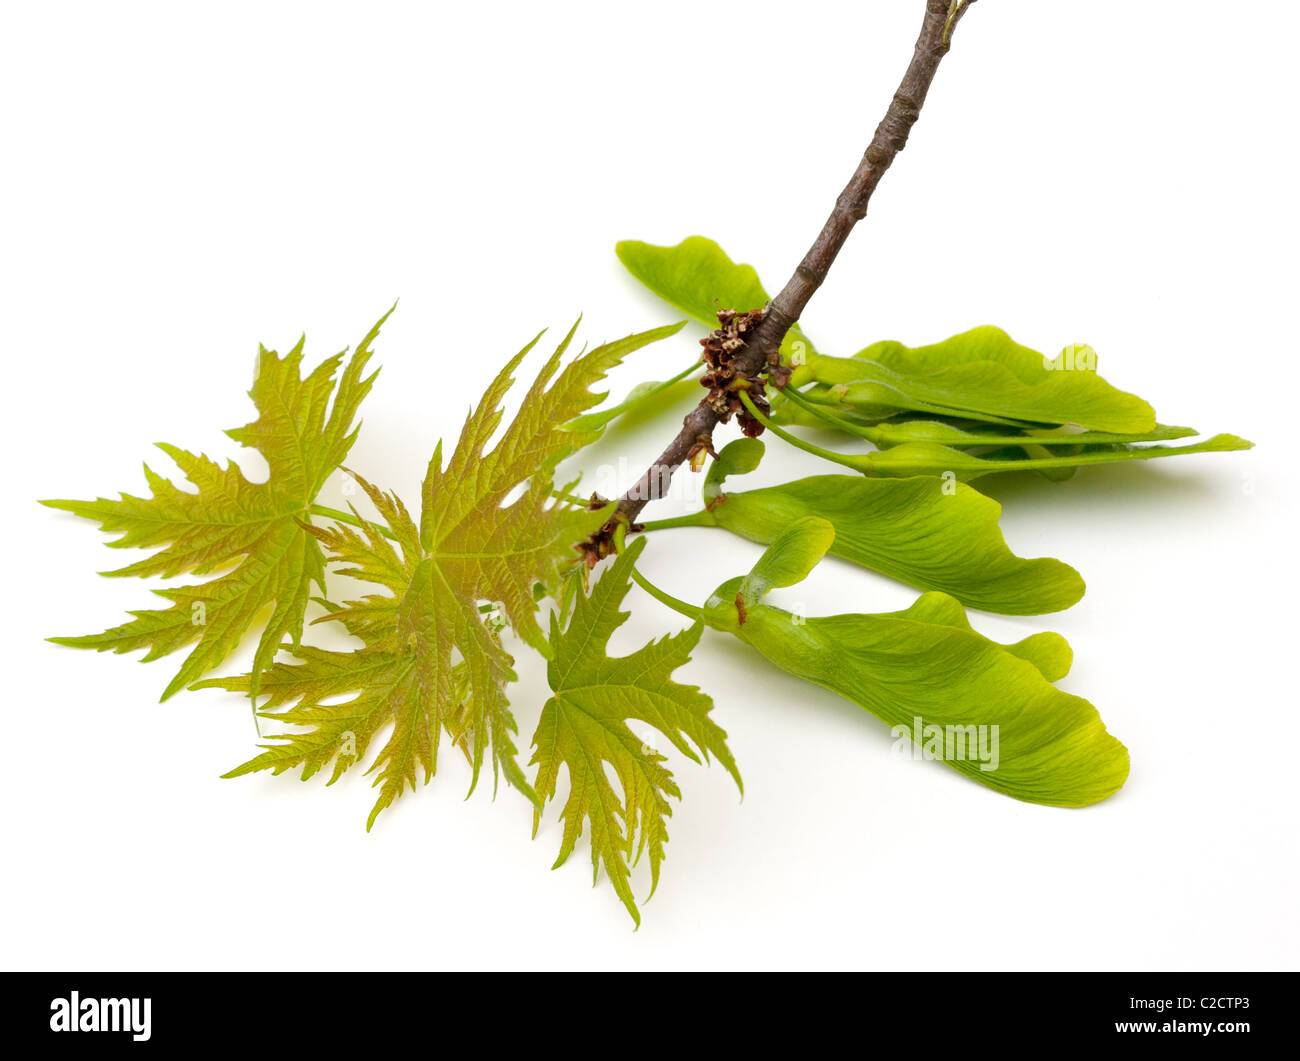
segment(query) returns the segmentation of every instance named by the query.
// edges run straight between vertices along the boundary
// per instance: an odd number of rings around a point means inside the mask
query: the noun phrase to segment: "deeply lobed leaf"
[[[282,640],[298,645],[313,584],[323,589],[324,557],[318,544],[305,527],[314,500],[330,474],[342,463],[356,438],[355,415],[377,374],[364,375],[373,343],[389,314],[385,314],[359,345],[335,382],[344,354],[328,358],[302,378],[303,340],[284,356],[261,347],[251,394],[259,419],[227,434],[240,444],[259,450],[271,470],[266,483],[251,483],[232,459],[224,469],[210,458],[160,443],[198,491],[184,491],[145,466],[151,496],[87,501],[55,500],[42,503],[99,522],[103,530],[121,535],[110,547],[158,548],[151,557],[106,574],[115,576],[204,575],[227,568],[227,572],[200,584],[153,591],[172,604],[168,609],[132,611],[133,620],[96,635],[50,638],[58,644],[122,653],[144,648],[146,662],[197,643],[163,693],[164,700],[221,663],[269,609],[254,655],[249,690],[254,695]]]
[[[507,363],[467,420],[445,469],[438,445],[423,483],[421,516],[417,525],[400,500],[357,477],[381,518],[356,530],[344,524],[312,530],[343,574],[383,589],[335,609],[327,618],[341,623],[365,645],[354,654],[310,653],[295,664],[278,664],[273,672],[277,705],[293,705],[269,716],[310,729],[287,737],[229,775],[301,767],[304,779],[332,761],[335,777],[362,758],[376,731],[391,723],[392,734],[370,763],[380,791],[367,826],[422,775],[426,783],[436,771],[438,749],[444,730],[465,749],[476,784],[483,761],[490,755],[494,773],[538,803],[519,765],[506,686],[515,679],[512,660],[495,626],[485,620],[484,605],[497,608],[519,636],[545,652],[550,650],[535,618],[540,595],[558,595],[563,578],[579,563],[574,546],[603,523],[606,512],[553,503],[555,464],[599,435],[599,430],[567,430],[563,426],[605,397],[591,390],[626,353],[676,332],[679,324],[634,335],[580,355],[559,371],[574,332],[570,331],[546,363],[494,447],[487,448],[502,419],[501,404],[512,383],[512,375],[537,338]],[[202,683],[225,688],[245,688],[248,678]],[[323,699],[354,693],[342,704],[324,704]]]
[[[643,851],[648,852],[653,891],[658,882],[671,807],[669,800],[681,795],[663,756],[629,728],[630,719],[652,727],[691,761],[716,757],[741,788],[741,777],[725,741],[726,733],[708,717],[713,701],[696,688],[673,681],[672,674],[687,661],[703,630],[703,623],[646,645],[629,656],[612,657],[607,653],[611,635],[629,616],[619,608],[629,588],[630,572],[646,541],[639,538],[620,554],[587,597],[580,597],[566,628],[552,615],[548,675],[553,694],[544,707],[533,741],[537,792],[544,801],[554,797],[561,766],[568,772],[569,793],[561,813],[564,829],[557,867],[570,856],[586,822],[590,833],[593,871],[601,867],[635,922],[640,919],[629,881],[631,869]],[[621,789],[621,797],[605,774],[605,763],[613,769]]]

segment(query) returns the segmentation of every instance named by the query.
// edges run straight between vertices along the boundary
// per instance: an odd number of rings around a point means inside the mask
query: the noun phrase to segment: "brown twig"
[[[781,341],[821,284],[855,224],[865,216],[870,199],[881,178],[905,144],[917,119],[943,56],[949,51],[953,28],[976,0],[967,0],[952,12],[949,0],[926,0],[925,16],[911,62],[858,167],[841,194],[817,238],[785,286],[769,304],[763,318],[729,362],[735,376],[753,376],[778,362]],[[729,416],[709,395],[685,417],[680,432],[640,479],[620,498],[615,517],[582,548],[592,562],[612,551],[613,529],[618,523],[632,524],[648,502],[663,496],[674,471],[703,448],[711,447],[712,430]]]

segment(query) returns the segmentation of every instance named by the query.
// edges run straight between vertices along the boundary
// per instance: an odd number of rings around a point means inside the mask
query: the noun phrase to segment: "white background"
[[[1088,579],[1087,598],[1064,615],[1019,619],[975,615],[981,630],[1004,641],[1052,628],[1071,639],[1077,664],[1063,686],[1092,700],[1133,755],[1129,784],[1105,805],[1073,812],[1015,803],[938,765],[892,760],[888,730],[853,705],[771,669],[714,633],[681,675],[710,691],[747,783],[743,804],[723,770],[683,764],[664,877],[637,933],[605,882],[593,892],[586,844],[556,873],[556,816],[529,842],[530,808],[510,790],[463,799],[467,776],[450,754],[435,781],[363,831],[372,791],[360,775],[329,789],[288,776],[218,780],[255,745],[247,703],[217,691],[155,701],[181,657],[153,664],[54,647],[43,636],[98,631],[152,600],[145,584],[93,574],[125,562],[90,524],[36,506],[35,499],[142,491],[141,461],[171,471],[158,439],[260,467],[220,433],[253,418],[246,394],[258,341],[285,350],[305,328],[313,359],[355,343],[396,297],[402,300],[376,347],[383,366],[350,464],[415,501],[426,461],[505,359],[542,326],[563,330],[580,311],[592,343],[678,318],[623,274],[613,243],[708,234],[779,288],[858,160],[910,54],[923,2],[743,4],[6,4],[0,29],[5,419],[1,958],[11,968],[468,967],[1295,968],[1300,945],[1296,908],[1296,371],[1295,4],[982,1],[963,22],[914,135],[803,321],[823,351],[847,353],[878,337],[925,343],[986,322],[1043,351],[1089,341],[1107,378],[1154,401],[1162,421],[1252,437],[1255,451],[1082,472],[1072,483],[989,483],[1017,553],[1063,557]],[[643,568],[671,592],[698,600],[757,556],[757,547],[702,529],[654,539]],[[780,600],[821,613],[896,609],[915,594],[873,574],[830,562]],[[590,458],[636,474],[676,429],[673,415],[603,442]],[[697,353],[696,326],[624,365],[611,390],[676,372]],[[521,650],[515,702],[524,751],[546,692],[542,666]],[[621,652],[681,621],[637,591]],[[750,481],[828,470],[784,455]]]

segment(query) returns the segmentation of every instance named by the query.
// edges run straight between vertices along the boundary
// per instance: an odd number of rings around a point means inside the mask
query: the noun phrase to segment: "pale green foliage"
[[[304,645],[292,650],[299,662],[277,662],[261,684],[268,698],[260,713],[266,718],[302,729],[276,738],[260,755],[224,775],[230,778],[268,768],[275,774],[300,767],[303,781],[332,764],[329,785],[366,756],[375,735],[390,724],[393,733],[375,755],[370,769],[380,790],[367,822],[370,829],[378,815],[410,786],[414,790],[421,770],[427,783],[435,771],[440,734],[444,729],[465,748],[478,771],[467,738],[469,657],[453,665],[423,634],[414,621],[428,580],[417,528],[399,500],[358,479],[395,541],[381,533],[381,524],[367,523],[361,534],[344,525],[315,531],[345,574],[386,590],[348,603],[325,617],[343,624],[364,646],[344,653]],[[504,760],[507,779],[531,794],[515,762],[504,684],[513,679],[512,661],[497,636],[476,612],[471,625],[453,600],[454,615],[461,619],[462,640],[488,681],[479,683],[476,707],[485,724],[480,731],[495,736],[494,762]],[[193,687],[248,691],[248,675],[202,681]]]
[[[357,435],[352,422],[375,377],[363,374],[385,315],[362,341],[335,382],[344,354],[326,359],[305,378],[301,377],[302,340],[284,357],[262,347],[251,395],[259,414],[257,421],[227,433],[240,444],[257,449],[269,463],[270,475],[265,483],[251,483],[232,459],[224,468],[209,458],[159,443],[198,491],[184,491],[145,466],[151,497],[43,502],[100,523],[103,530],[122,534],[111,547],[161,548],[151,556],[107,575],[160,576],[221,574],[197,585],[154,590],[172,605],[166,609],[132,611],[132,621],[95,635],[51,638],[59,644],[119,652],[146,649],[145,660],[152,660],[197,642],[162,695],[164,700],[222,662],[269,608],[253,660],[249,688],[253,694],[285,636],[298,645],[313,583],[323,590],[324,558],[318,542],[304,529],[312,503],[328,477],[342,463]]]
[[[634,240],[620,241],[615,248],[616,254],[627,269],[647,287],[676,308],[712,328],[717,326],[716,312],[720,309],[753,310],[763,306],[770,300],[752,266],[734,263],[717,243],[700,236],[690,236],[674,247],[660,247]]]
[[[741,787],[741,778],[725,741],[726,733],[707,716],[713,701],[696,688],[672,680],[673,672],[688,662],[703,628],[700,623],[678,634],[662,638],[623,658],[608,655],[608,640],[629,614],[618,610],[629,588],[631,569],[646,544],[644,538],[635,540],[602,575],[589,597],[579,597],[566,628],[552,615],[548,675],[553,694],[545,705],[533,739],[537,791],[544,801],[554,797],[561,766],[566,772],[570,791],[560,815],[565,827],[557,867],[567,859],[587,822],[594,872],[603,864],[607,877],[635,922],[640,920],[629,880],[630,870],[643,852],[648,854],[653,890],[658,881],[671,806],[668,798],[681,795],[663,756],[629,728],[629,720],[652,727],[693,762],[715,756]],[[605,763],[614,769],[622,796],[605,774]]]
[[[502,418],[501,406],[518,366],[537,340],[525,347],[499,373],[464,426],[445,469],[439,443],[426,473],[419,526],[398,499],[359,479],[383,522],[314,530],[344,574],[384,590],[347,603],[328,615],[364,641],[364,648],[349,654],[311,652],[297,664],[277,663],[268,681],[274,697],[267,715],[309,730],[292,734],[228,775],[301,767],[305,779],[333,760],[335,778],[364,756],[374,733],[391,722],[392,735],[370,764],[380,791],[368,824],[422,774],[426,782],[435,774],[442,731],[463,745],[476,777],[489,753],[494,773],[537,802],[518,764],[506,686],[514,680],[513,661],[480,606],[491,603],[524,641],[546,651],[545,639],[535,617],[540,593],[558,594],[562,577],[579,561],[574,546],[601,525],[606,513],[552,503],[557,462],[599,436],[599,430],[573,431],[562,426],[605,397],[591,390],[626,353],[671,334],[680,326],[668,326],[607,344],[581,355],[559,371],[574,332],[564,338],[523,399],[516,416],[492,449],[486,449]],[[244,689],[248,678],[205,682],[209,686]],[[321,703],[346,692],[356,694],[342,705]],[[521,485],[523,494],[506,503]]]
[[[1254,445],[1250,441],[1231,434],[1217,434],[1201,442],[1178,446],[1163,445],[1086,447],[1075,453],[1046,452],[1042,453],[1007,448],[979,455],[932,443],[909,443],[873,454],[862,455],[865,459],[848,463],[869,475],[892,476],[941,475],[948,471],[964,482],[998,472],[1029,470],[1071,469],[1092,465],[1156,459],[1173,456],[1248,450]]]
[[[900,477],[933,476],[966,482],[994,473],[1033,470],[1046,473],[1075,470],[1079,467],[1202,453],[1239,451],[1252,448],[1253,443],[1234,435],[1220,433],[1202,442],[1180,446],[1086,445],[1067,447],[1049,447],[1037,445],[991,446],[979,452],[931,442],[907,442],[870,452],[849,454],[830,450],[794,436],[756,411],[755,415],[775,434],[802,450],[873,477]]]
[[[770,300],[752,266],[734,263],[714,241],[698,236],[690,236],[674,247],[660,247],[638,241],[621,241],[615,247],[621,262],[640,282],[676,308],[687,313],[711,329],[718,327],[717,310],[728,309],[745,311],[763,308]],[[782,354],[788,359],[803,356],[813,350],[797,323],[782,341]]]
[[[770,544],[783,529],[804,516],[817,515],[832,523],[836,534],[829,550],[835,555],[917,587],[947,592],[969,606],[1006,614],[1037,614],[1071,608],[1084,594],[1084,581],[1072,567],[1054,558],[1021,559],[1009,549],[999,527],[1001,505],[967,485],[935,475],[904,478],[868,478],[845,475],[818,475],[750,491],[723,490],[724,476],[752,471],[764,449],[761,439],[739,439],[726,446],[712,465],[704,490],[707,507],[694,515],[670,521],[673,525],[718,526],[758,543]]]
[[[394,495],[354,475],[378,516],[373,520],[315,505],[315,497],[356,439],[355,415],[374,378],[364,374],[377,324],[345,366],[341,354],[301,377],[302,343],[284,357],[263,349],[252,393],[260,418],[230,436],[261,451],[271,468],[267,483],[251,484],[236,467],[163,445],[199,491],[190,494],[145,468],[152,497],[45,503],[95,520],[121,537],[110,544],[158,549],[114,575],[220,574],[200,585],[159,591],[171,608],[133,613],[134,621],[98,635],[52,641],[121,652],[142,647],[150,660],[198,641],[163,697],[188,684],[263,696],[259,715],[290,727],[229,775],[297,770],[303,780],[324,772],[330,785],[361,762],[379,790],[366,826],[406,791],[432,779],[444,734],[466,755],[475,788],[484,762],[534,804],[534,833],[565,775],[559,866],[587,832],[595,876],[601,869],[638,925],[631,871],[646,854],[652,895],[658,883],[677,784],[648,728],[694,762],[718,759],[740,787],[740,776],[707,695],[674,679],[708,626],[734,636],[783,670],[845,696],[893,726],[996,731],[997,760],[944,756],[949,765],[996,791],[1033,802],[1076,807],[1104,799],[1125,783],[1129,756],[1088,702],[1054,687],[1073,662],[1069,644],[1052,632],[1001,645],[971,629],[963,604],[1016,615],[1069,608],[1084,592],[1078,572],[1053,558],[1024,559],[1012,553],[997,527],[1001,507],[959,480],[1024,468],[1062,479],[1079,466],[1250,446],[1232,435],[1180,447],[1153,445],[1196,433],[1157,423],[1152,406],[1097,377],[1092,349],[1075,345],[1050,362],[994,328],[978,328],[927,347],[878,342],[847,359],[820,355],[796,325],[781,347],[791,380],[763,416],[742,389],[740,398],[778,438],[866,475],[820,475],[749,491],[728,491],[727,478],[756,470],[765,444],[746,438],[724,447],[705,477],[703,511],[644,527],[717,526],[769,546],[751,572],[723,583],[701,609],[667,595],[634,570],[646,539],[627,545],[587,594],[584,558],[614,509],[575,500],[576,482],[556,483],[557,467],[620,416],[660,408],[697,366],[666,382],[641,385],[619,404],[593,413],[604,396],[592,390],[626,354],[679,331],[681,323],[627,337],[564,362],[575,331],[564,337],[502,431],[503,403],[532,341],[502,368],[467,419],[445,465],[440,442],[423,479],[418,519]],[[712,328],[718,309],[755,310],[769,300],[756,274],[706,239],[693,236],[674,248],[622,242],[618,256],[647,286]],[[804,580],[827,552],[928,590],[903,612],[805,617],[768,604],[769,594]],[[516,678],[505,630],[547,658],[550,691],[532,740],[533,785],[520,766],[508,687]],[[621,658],[608,654],[631,579],[695,623]],[[301,643],[305,606],[314,598],[361,647],[343,652]],[[248,675],[197,682],[267,613]],[[836,453],[787,430],[810,425],[873,444],[870,453]],[[371,589],[337,605],[323,598],[326,565]],[[547,598],[557,604],[545,634],[536,613]],[[638,529],[613,521],[615,544]]]
[[[787,524],[747,575],[741,578],[736,599],[746,606],[757,603],[773,589],[792,586],[804,580],[831,547],[836,536],[835,526],[825,519],[807,516]]]
[[[705,607],[705,622],[737,637],[786,671],[845,696],[893,726],[911,730],[917,717],[926,725],[959,727],[964,739],[970,727],[996,727],[999,754],[996,768],[988,769],[974,756],[944,759],[951,767],[991,788],[1023,800],[1060,806],[1082,806],[1107,798],[1123,784],[1129,767],[1127,749],[1107,733],[1093,705],[1052,685],[1069,667],[1069,650],[1061,638],[1038,636],[1007,648],[972,631],[958,602],[941,593],[927,593],[906,611],[873,615],[797,616],[765,603],[752,589],[790,581],[770,577],[773,571],[795,573],[809,568],[834,532],[827,521],[807,516],[779,534],[749,576],[729,580],[717,589]]]
[[[916,411],[989,422],[1071,424],[1098,431],[1138,433],[1153,431],[1157,423],[1151,406],[1140,397],[1118,390],[1097,374],[1095,354],[1063,365],[1016,343],[1000,328],[983,326],[928,346],[912,348],[893,341],[878,342],[847,359],[813,353],[794,381],[796,386],[808,379],[829,387],[843,387],[835,394],[840,404],[866,418],[891,416],[901,412]]]
[[[1150,403],[1111,385],[1096,372],[1097,358],[1091,347],[1074,343],[1052,359],[1019,344],[999,328],[984,325],[931,345],[912,347],[891,340],[873,343],[849,358],[819,354],[803,332],[793,328],[782,348],[782,358],[794,370],[787,388],[770,393],[773,424],[827,427],[871,440],[882,452],[848,456],[804,443],[801,447],[871,476],[953,475],[964,481],[997,472],[1033,470],[1052,480],[1068,479],[1079,466],[1246,448],[1251,443],[1224,433],[1198,444],[1179,447],[1133,445],[1182,437],[1197,432],[1158,424]],[[715,308],[749,309],[768,298],[753,267],[735,264],[715,242],[693,235],[674,247],[656,247],[629,240],[616,245],[620,260],[643,284],[675,306],[711,325]]]

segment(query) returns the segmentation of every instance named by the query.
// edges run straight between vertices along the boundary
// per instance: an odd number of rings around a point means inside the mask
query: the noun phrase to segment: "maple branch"
[[[783,338],[822,283],[856,223],[865,216],[870,199],[881,178],[903,147],[919,114],[943,56],[947,54],[955,25],[976,0],[968,0],[953,10],[948,0],[926,0],[926,12],[911,62],[853,176],[846,185],[817,238],[785,286],[767,306],[765,316],[730,363],[736,377],[753,376],[776,362]],[[706,398],[684,418],[680,432],[634,486],[619,500],[616,515],[599,534],[612,543],[613,528],[616,522],[631,524],[649,502],[663,496],[673,472],[702,448],[710,448],[713,429],[726,418]]]

